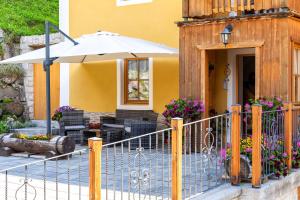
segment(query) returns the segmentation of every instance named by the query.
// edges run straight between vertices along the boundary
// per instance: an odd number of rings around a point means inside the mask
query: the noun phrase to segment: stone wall
[[[26,73],[24,80],[24,87],[26,99],[27,108],[26,110],[28,115],[30,119],[34,119],[34,73],[33,64],[22,64],[23,68],[25,69]],[[45,36],[43,35],[38,35],[36,36],[27,36],[21,37],[20,42],[20,52],[21,54],[25,53],[44,47],[45,41]],[[57,33],[50,35],[50,42],[51,44],[55,44],[60,42],[64,40],[62,35]]]
[[[261,185],[261,188],[257,189],[258,188],[252,188],[251,184],[241,184],[241,186],[232,186],[228,184],[218,187],[210,191],[195,196],[190,200],[212,200],[210,199],[219,200],[298,200],[298,189],[300,186],[300,170],[294,170],[291,174],[286,177],[279,180],[270,180],[266,183]]]

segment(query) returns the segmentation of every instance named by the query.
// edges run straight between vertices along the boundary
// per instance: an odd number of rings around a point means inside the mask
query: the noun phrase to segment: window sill
[[[118,109],[131,110],[153,110],[153,107],[149,105],[118,105],[117,109],[118,107]]]
[[[117,0],[117,6],[125,6],[138,4],[149,3],[153,1],[151,0],[133,0],[127,1]]]

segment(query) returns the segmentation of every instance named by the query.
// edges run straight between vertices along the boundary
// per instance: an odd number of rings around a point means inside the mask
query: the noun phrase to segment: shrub
[[[161,114],[166,118],[167,123],[169,124],[172,118],[174,118],[178,117],[182,118],[186,121],[190,121],[200,116],[201,113],[204,112],[204,105],[202,102],[202,101],[197,100],[177,99],[178,100],[173,100],[168,104],[165,106],[166,110]]]
[[[60,107],[57,109],[52,117],[52,120],[56,121],[60,121],[62,117],[62,112],[71,111],[75,110],[75,109],[69,106],[63,106],[61,107]]]
[[[25,73],[25,71],[20,65],[12,64],[2,64],[0,68],[0,83],[3,85],[11,85],[15,83],[16,81],[20,80],[24,77]]]
[[[4,121],[0,121],[0,134],[7,133],[8,133],[10,129],[9,128],[6,122]]]

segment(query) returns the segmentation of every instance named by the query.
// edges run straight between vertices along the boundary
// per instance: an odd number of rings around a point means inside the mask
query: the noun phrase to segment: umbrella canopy
[[[54,62],[61,63],[83,63],[127,58],[146,57],[169,57],[178,56],[178,50],[164,45],[140,39],[129,37],[119,35],[119,34],[101,31],[93,34],[84,35],[74,40],[79,43],[75,46],[72,42],[68,41],[53,45],[50,48],[50,57],[55,58]],[[42,63],[45,58],[45,48],[37,50],[14,57],[0,62],[0,64],[11,63]]]

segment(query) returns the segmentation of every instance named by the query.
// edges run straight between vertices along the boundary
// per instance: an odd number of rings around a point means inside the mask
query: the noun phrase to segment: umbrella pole
[[[51,95],[50,90],[51,92],[50,79],[50,67],[53,62],[51,58],[50,60],[50,30],[49,23],[47,20],[45,23],[45,44],[46,52],[44,64],[44,69],[46,73],[46,110],[47,128],[47,136],[50,137],[51,137],[52,133],[51,128]]]
[[[59,28],[48,21],[46,21],[45,24],[45,59],[43,64],[45,73],[46,73],[46,109],[47,129],[47,136],[50,137],[52,136],[51,125],[51,92],[50,77],[51,79],[50,72],[50,67],[53,63],[54,60],[58,58],[52,57],[50,57],[50,28],[52,28],[59,32],[60,33],[66,38],[71,41],[74,45],[77,45],[78,43],[65,33],[59,29]]]

